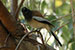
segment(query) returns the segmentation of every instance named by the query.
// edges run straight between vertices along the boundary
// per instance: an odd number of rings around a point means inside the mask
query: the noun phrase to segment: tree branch
[[[11,13],[15,18],[15,13],[17,9],[16,9],[18,6],[18,1],[16,0],[10,0],[11,4]]]
[[[20,9],[22,6],[25,0],[21,0],[21,2],[18,8],[17,9],[15,15],[17,21],[18,17],[18,16]]]
[[[75,7],[74,9],[75,4],[75,0],[70,0],[70,2],[72,10],[72,14],[73,26],[73,38],[75,41]]]
[[[59,16],[59,18],[51,20],[51,22],[54,22],[59,20],[67,16],[71,15],[72,14],[67,14],[63,16]]]

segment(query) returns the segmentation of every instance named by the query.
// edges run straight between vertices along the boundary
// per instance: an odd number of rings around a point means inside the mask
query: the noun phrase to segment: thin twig
[[[59,18],[51,20],[50,22],[54,22],[59,20],[67,16],[72,15],[72,13],[68,14],[67,14],[63,16],[58,16],[56,17],[60,17]],[[48,13],[45,13],[44,16],[51,16],[49,15],[45,15]],[[57,15],[53,15],[55,16]]]
[[[56,28],[55,33],[57,31],[66,25],[70,23],[68,21],[67,23],[61,26],[57,29]]]
[[[74,2],[75,4],[75,0],[70,0],[70,2],[72,10],[72,15],[73,27],[73,36],[72,36],[75,41],[75,9],[73,5],[75,5]]]
[[[30,33],[33,33],[33,32],[38,32],[37,30],[26,33],[21,39],[19,42],[16,47],[15,50],[18,50],[18,48],[23,40],[23,39],[25,39],[26,36],[29,35]],[[39,32],[39,33],[41,33]]]
[[[37,46],[38,50],[40,50],[40,45],[38,44]]]
[[[73,0],[70,0],[72,11],[72,16],[73,18],[75,14],[74,13],[75,10],[73,6]]]
[[[15,15],[16,19],[17,20],[20,9],[22,6],[25,0],[22,0],[19,6],[16,11]]]
[[[21,38],[21,39],[15,49],[16,50],[18,50],[18,48],[23,40],[27,35],[31,33],[31,32],[27,33]]]
[[[47,43],[51,37],[51,36],[47,39],[46,43],[47,45]]]
[[[43,45],[45,45],[44,42],[43,37],[40,31],[36,31],[40,34]]]
[[[57,12],[56,11],[55,1],[57,0],[53,0],[53,6],[52,4],[53,8],[53,12]]]
[[[63,16],[60,16],[59,18],[51,20],[51,22],[53,22],[61,19],[67,16],[71,15],[71,13]]]
[[[11,34],[8,34],[4,42],[6,43],[4,44],[6,44],[10,35]]]
[[[2,46],[0,46],[0,50],[2,48],[8,48],[7,43],[8,39],[10,35],[11,34],[8,34],[4,42],[4,45]]]
[[[41,9],[41,0],[40,0],[39,5],[39,12]]]

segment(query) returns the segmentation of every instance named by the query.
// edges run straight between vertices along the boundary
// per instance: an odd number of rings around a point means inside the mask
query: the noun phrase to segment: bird
[[[58,42],[60,45],[61,47],[62,45],[57,37],[51,29],[54,27],[56,27],[52,24],[46,19],[44,17],[39,11],[35,10],[31,10],[25,7],[22,8],[22,13],[25,18],[25,19],[30,26],[34,28],[46,28],[48,32],[51,32],[54,37]]]

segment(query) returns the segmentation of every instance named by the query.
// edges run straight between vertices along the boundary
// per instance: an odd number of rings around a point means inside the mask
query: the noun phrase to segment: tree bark
[[[10,37],[11,38],[8,37],[9,40],[5,41],[8,35],[7,34],[6,30],[2,27],[1,22],[0,25],[0,50],[14,50],[16,46],[13,39]],[[11,43],[10,44],[10,42],[11,42]]]
[[[0,11],[0,19],[9,32],[14,36],[19,35],[21,32],[23,34],[25,32],[22,31],[24,29],[20,26],[22,25],[19,25],[16,21],[16,20],[8,11],[4,6],[0,0],[0,8],[1,6]],[[22,30],[21,30],[21,29],[22,29]]]
[[[11,14],[15,17],[16,14],[15,13],[18,7],[18,0],[10,0],[11,4]]]

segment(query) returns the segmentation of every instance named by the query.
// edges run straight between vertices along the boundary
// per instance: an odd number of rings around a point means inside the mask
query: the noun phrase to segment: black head
[[[32,17],[32,11],[29,9],[25,7],[23,7],[22,10],[23,15],[24,15],[26,20],[29,21]]]
[[[22,11],[25,15],[27,15],[32,11],[28,9],[29,8],[24,7],[23,6]]]

